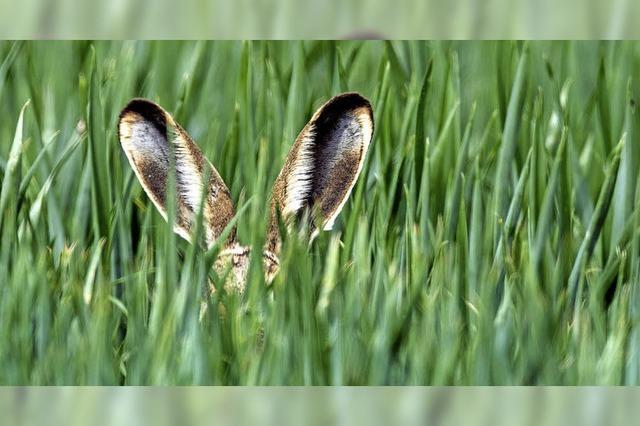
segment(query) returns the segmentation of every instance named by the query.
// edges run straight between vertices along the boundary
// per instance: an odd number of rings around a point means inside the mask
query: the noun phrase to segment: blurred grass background
[[[368,42],[41,42],[0,42],[0,278],[0,384],[638,384],[640,376],[639,304],[640,244],[637,185],[639,161],[637,100],[640,45],[634,42]],[[141,95],[160,103],[183,124],[227,182],[239,212],[239,238],[261,248],[269,190],[294,139],[316,108],[334,94],[355,89],[372,100],[377,128],[359,181],[332,232],[322,233],[309,251],[296,237],[285,240],[281,271],[271,288],[265,287],[259,257],[252,266],[246,295],[206,295],[213,256],[175,236],[143,193],[122,153],[116,137],[117,114],[130,98]],[[210,305],[202,321],[197,320],[202,300]]]
[[[355,425],[401,424],[410,425],[448,425],[473,424],[498,426],[525,423],[540,425],[626,425],[632,423],[639,410],[636,403],[640,390],[632,387],[446,387],[149,387],[30,387],[0,389],[0,406],[4,420],[19,424],[36,425],[62,424],[72,426],[88,424],[103,425],[191,425],[209,424],[213,418],[226,424],[243,425],[263,424],[272,425],[297,425],[302,422],[309,425],[344,424]]]
[[[640,31],[637,21],[640,16],[640,4],[632,0],[496,0],[487,1],[467,0],[401,0],[391,3],[380,0],[234,0],[183,0],[178,4],[170,0],[113,0],[108,2],[92,0],[24,0],[18,3],[10,0],[0,0],[0,39],[54,38],[59,39],[327,39],[356,37],[400,39],[639,39]]]

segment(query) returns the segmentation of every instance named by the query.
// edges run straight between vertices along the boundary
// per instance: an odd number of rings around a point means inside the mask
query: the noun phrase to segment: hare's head
[[[334,97],[319,108],[297,137],[274,184],[269,211],[269,221],[263,257],[266,278],[269,282],[278,271],[281,240],[279,223],[290,224],[302,215],[309,214],[311,239],[321,230],[331,229],[334,221],[348,198],[361,170],[374,127],[372,110],[369,102],[358,93],[344,93]],[[183,128],[161,107],[149,100],[133,99],[121,112],[118,127],[119,139],[131,166],[145,191],[162,216],[167,220],[167,181],[169,176],[175,176],[175,233],[192,242],[193,229],[200,214],[203,219],[205,244],[210,247],[219,239],[235,214],[229,190],[215,168],[205,157]],[[241,245],[236,238],[235,228],[227,234],[215,266],[218,271],[232,270],[224,285],[228,291],[244,291],[250,249]]]

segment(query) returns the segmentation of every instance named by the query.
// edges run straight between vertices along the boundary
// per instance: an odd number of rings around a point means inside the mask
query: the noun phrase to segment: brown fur
[[[297,137],[273,186],[266,242],[262,257],[266,280],[271,283],[279,268],[278,256],[281,244],[277,212],[288,212],[288,216],[299,216],[309,210],[318,215],[312,223],[312,231],[324,228],[340,211],[359,175],[367,148],[373,132],[373,116],[370,103],[357,93],[345,93],[334,97],[319,108]],[[121,112],[118,127],[120,141],[130,163],[145,191],[163,216],[167,217],[166,204],[167,178],[172,150],[168,143],[174,143],[181,151],[179,157],[182,169],[178,168],[177,173],[183,173],[180,180],[183,191],[193,189],[192,179],[210,175],[204,209],[206,244],[211,247],[235,214],[229,191],[218,173],[187,133],[167,112],[155,103],[141,99],[133,99]],[[216,272],[226,277],[222,287],[231,292],[244,292],[249,263],[250,249],[237,243],[234,228],[214,265]],[[193,211],[193,194],[178,192],[178,198],[175,231],[190,241],[193,221],[197,213]],[[296,217],[284,217],[286,224]],[[286,204],[293,199],[294,205]]]
[[[185,149],[192,164],[199,176],[204,177],[206,170],[210,173],[208,188],[208,195],[205,200],[204,216],[206,224],[206,246],[211,246],[222,232],[234,214],[233,203],[228,189],[216,170],[208,161],[184,129],[165,111],[159,106],[149,101],[138,99],[134,99],[125,107],[120,116],[118,131],[123,148],[145,190],[162,214],[166,217],[166,202],[165,198],[169,160],[165,157],[170,150],[168,146],[170,137],[169,132],[174,132],[174,143],[179,144]],[[189,239],[193,220],[197,215],[181,195],[177,194],[178,198],[176,224],[184,238]],[[139,143],[146,146],[138,148],[133,138],[133,126],[145,123],[155,129],[164,140],[155,142],[158,149],[151,152],[153,148],[148,141]],[[235,227],[230,234],[228,243],[235,241]],[[167,145],[163,151],[162,143]]]
[[[266,243],[266,249],[278,255],[280,248],[280,237],[277,213],[286,209],[287,188],[293,177],[295,163],[301,152],[303,142],[310,134],[311,129],[315,130],[313,157],[313,170],[308,171],[312,177],[311,189],[302,212],[306,209],[319,212],[321,218],[312,224],[312,228],[322,229],[326,222],[339,213],[342,204],[349,194],[358,176],[370,135],[347,134],[351,139],[336,139],[346,133],[339,125],[350,126],[362,133],[366,130],[363,125],[363,121],[369,120],[371,134],[373,130],[373,115],[370,103],[357,93],[344,93],[331,99],[319,108],[298,136],[286,158],[285,163],[273,187]],[[336,150],[342,145],[346,143],[341,151]]]

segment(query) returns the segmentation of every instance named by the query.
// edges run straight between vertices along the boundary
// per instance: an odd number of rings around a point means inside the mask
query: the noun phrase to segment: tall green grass
[[[577,42],[344,42],[0,42],[0,384],[638,384],[640,380],[640,223],[638,187],[640,156],[637,107],[640,43]],[[260,248],[264,238],[269,190],[295,137],[318,106],[335,93],[357,89],[373,102],[377,128],[362,174],[333,231],[322,233],[310,248],[293,234],[284,241],[280,273],[270,287],[265,286],[259,255],[253,260],[246,295],[209,294],[215,250],[209,253],[176,237],[144,194],[121,151],[116,134],[117,114],[130,98],[141,95],[158,102],[182,123],[225,179],[236,202],[239,239]],[[200,321],[201,301],[209,305]]]

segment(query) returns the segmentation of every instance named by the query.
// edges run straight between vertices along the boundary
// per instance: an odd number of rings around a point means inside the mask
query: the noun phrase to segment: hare
[[[344,206],[360,173],[375,128],[371,103],[360,94],[351,92],[336,95],[319,108],[298,135],[273,186],[270,203],[266,241],[263,251],[263,262],[266,281],[270,283],[278,271],[281,246],[279,214],[288,229],[295,220],[305,214],[310,214],[310,240],[321,230],[330,230],[336,217]],[[130,101],[121,112],[118,123],[119,141],[134,172],[146,193],[166,221],[167,219],[167,179],[170,174],[170,167],[175,167],[175,186],[176,202],[174,232],[191,243],[196,219],[202,210],[205,245],[211,248],[234,216],[234,206],[228,189],[221,177],[183,128],[160,106],[150,101],[136,98]],[[214,265],[216,272],[228,271],[228,276],[223,284],[226,291],[243,293],[246,285],[250,248],[238,243],[235,228],[230,232]]]

